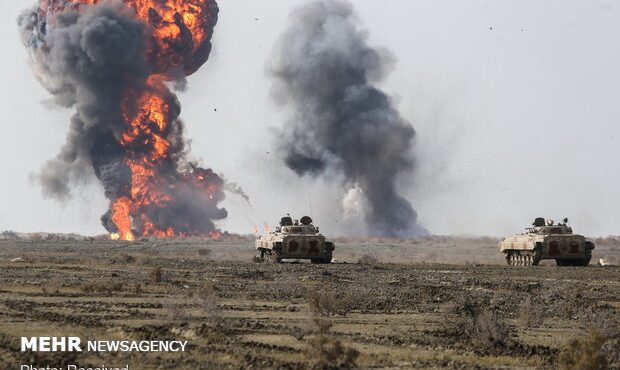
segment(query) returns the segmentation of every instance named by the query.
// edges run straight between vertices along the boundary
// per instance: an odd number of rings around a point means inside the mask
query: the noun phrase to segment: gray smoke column
[[[214,0],[40,0],[37,6],[24,12],[18,20],[23,42],[29,53],[34,73],[58,106],[75,109],[65,144],[58,155],[44,166],[38,178],[47,196],[63,200],[69,198],[74,185],[94,175],[102,185],[111,205],[102,218],[103,226],[117,237],[131,240],[136,236],[153,236],[220,235],[213,222],[227,217],[227,211],[217,206],[224,199],[223,180],[211,170],[198,167],[188,162],[178,99],[167,86],[181,82],[206,62],[211,50],[211,38],[217,20],[218,8]]]
[[[402,118],[387,95],[372,83],[382,79],[393,58],[386,51],[370,47],[367,42],[367,33],[360,28],[351,4],[342,1],[327,0],[313,2],[294,11],[290,26],[281,38],[270,71],[275,78],[274,95],[280,103],[292,107],[293,115],[285,127],[280,131],[278,139],[286,165],[299,175],[328,175],[335,172],[344,176],[345,187],[350,190],[344,202],[365,203],[367,207],[355,206],[363,210],[369,234],[383,236],[410,236],[426,232],[417,223],[417,215],[409,201],[398,194],[396,187],[397,176],[413,167],[411,152],[415,132],[411,124]],[[356,194],[362,194],[366,201],[360,202]]]

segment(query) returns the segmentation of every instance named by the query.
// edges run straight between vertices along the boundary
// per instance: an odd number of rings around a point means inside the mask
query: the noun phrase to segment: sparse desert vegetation
[[[124,362],[135,364],[133,369],[293,369],[366,368],[415,369],[578,368],[584,364],[605,364],[609,369],[620,368],[620,267],[555,267],[551,262],[532,269],[506,266],[492,239],[467,240],[438,237],[404,241],[390,240],[342,240],[336,244],[336,265],[315,265],[308,263],[253,263],[251,257],[255,255],[251,241],[214,242],[173,240],[147,240],[130,243],[89,240],[33,240],[27,238],[0,240],[0,368],[12,368],[27,361],[37,365],[77,363],[85,367]],[[33,357],[18,352],[20,335],[76,335],[104,340],[117,338],[141,340],[181,339],[190,341],[188,354],[39,354]],[[614,257],[619,252],[611,241],[596,252]]]
[[[113,292],[119,292],[123,290],[123,282],[103,281],[89,281],[84,283],[80,286],[80,290],[86,294],[101,294],[112,295]]]
[[[149,275],[150,281],[153,283],[161,283],[162,281],[162,269],[160,266],[156,266],[154,267],[153,267]]]
[[[379,260],[374,256],[366,254],[359,258],[357,262],[359,265],[363,265],[370,266],[379,264]]]
[[[558,363],[560,370],[604,370],[608,368],[608,362],[605,354],[603,351],[603,346],[605,342],[605,338],[596,330],[591,330],[586,337],[572,339],[566,347],[560,354]]]
[[[509,327],[499,315],[489,311],[485,310],[465,319],[464,330],[474,346],[482,348],[493,349],[507,345],[509,340]]]
[[[344,369],[356,367],[356,361],[360,354],[358,350],[344,345],[340,340],[335,338],[330,332],[334,323],[315,312],[310,312],[309,323],[310,330],[306,340],[306,344],[303,350],[308,367],[312,369],[327,370],[331,370]]]

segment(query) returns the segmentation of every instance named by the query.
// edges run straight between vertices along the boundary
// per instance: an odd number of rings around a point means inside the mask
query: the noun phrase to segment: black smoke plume
[[[213,221],[227,217],[227,211],[217,206],[223,199],[223,182],[213,171],[192,166],[188,163],[182,123],[179,119],[180,106],[176,97],[165,85],[170,82],[181,80],[199,68],[208,58],[211,46],[210,38],[217,19],[217,5],[214,0],[201,1],[210,18],[205,31],[208,37],[202,45],[187,47],[176,40],[164,40],[165,52],[158,48],[152,37],[154,28],[165,26],[154,9],[149,10],[150,24],[139,18],[131,1],[103,0],[91,5],[79,6],[68,0],[40,0],[38,6],[23,13],[18,20],[23,42],[28,50],[35,75],[52,96],[54,104],[75,110],[64,145],[57,156],[44,165],[38,178],[45,195],[60,200],[70,199],[73,186],[95,175],[102,185],[111,208],[101,219],[108,232],[117,232],[119,228],[112,220],[113,204],[124,197],[131,199],[131,229],[139,235],[153,235],[166,231],[175,235],[205,235],[217,230]],[[166,107],[166,127],[159,127],[152,122],[146,122],[148,130],[139,134],[154,133],[169,144],[165,158],[148,165],[155,175],[148,178],[151,194],[157,194],[156,201],[148,203],[132,192],[132,173],[127,161],[139,161],[154,150],[152,138],[140,136],[130,144],[121,145],[123,134],[129,132],[127,113],[139,114],[122,104],[135,103],[146,93],[154,93],[163,100]],[[191,37],[175,14],[175,20],[183,32],[182,41],[192,42]],[[154,75],[164,82],[152,83]]]
[[[274,94],[278,101],[293,108],[293,115],[278,137],[286,165],[299,175],[325,175],[335,172],[344,175],[345,186],[351,190],[345,199],[345,203],[361,192],[367,205],[363,216],[372,235],[389,236],[407,236],[423,233],[424,229],[417,224],[417,215],[409,201],[398,194],[396,187],[397,176],[413,167],[411,152],[415,132],[411,124],[402,118],[387,95],[373,84],[384,76],[391,61],[390,53],[368,46],[366,32],[362,30],[350,4],[343,1],[326,0],[313,2],[294,11],[290,26],[281,39],[270,71],[277,81],[274,86]]]

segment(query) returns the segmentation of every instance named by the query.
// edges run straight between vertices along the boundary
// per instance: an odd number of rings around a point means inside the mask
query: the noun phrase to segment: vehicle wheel
[[[312,258],[311,261],[312,264],[319,264],[323,263],[324,260],[321,258]]]
[[[526,258],[526,265],[528,266],[532,266],[533,264],[533,257],[531,255],[527,255]]]
[[[259,257],[261,261],[264,261],[265,259],[265,251],[264,249],[260,249],[259,252]]]
[[[512,265],[512,254],[511,252],[507,252],[505,257],[506,259],[506,261],[508,265]]]
[[[512,266],[517,266],[517,259],[518,255],[513,252],[512,252],[509,257],[510,259],[509,264]]]

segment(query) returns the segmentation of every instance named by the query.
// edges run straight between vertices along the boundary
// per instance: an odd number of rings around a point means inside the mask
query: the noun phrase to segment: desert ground
[[[557,267],[550,261],[536,267],[507,267],[494,238],[436,237],[402,240],[376,239],[337,239],[333,265],[316,265],[294,261],[282,264],[255,262],[251,237],[219,241],[143,240],[130,243],[99,240],[71,240],[39,236],[35,238],[8,237],[0,241],[0,369],[17,369],[22,363],[36,366],[76,364],[89,367],[131,364],[129,369],[261,369],[356,368],[407,369],[413,368],[482,369],[584,368],[583,363],[604,363],[609,368],[620,368],[620,267],[597,265],[599,257],[615,263],[620,259],[620,238],[599,239],[590,267]],[[188,353],[20,353],[19,336],[72,336],[100,340],[189,340]]]

